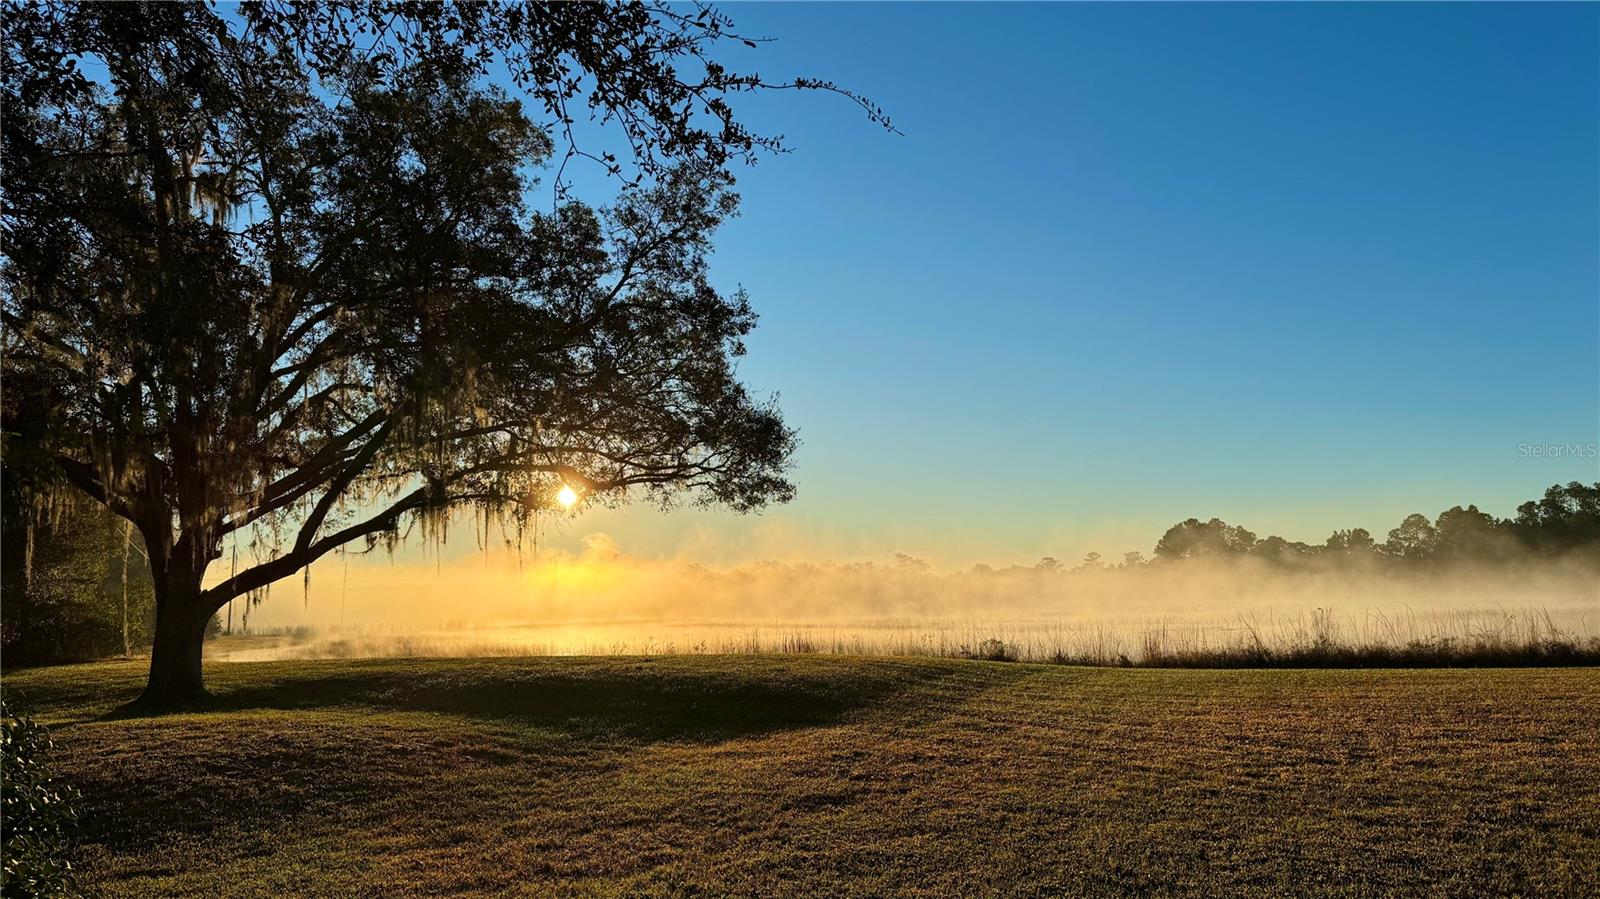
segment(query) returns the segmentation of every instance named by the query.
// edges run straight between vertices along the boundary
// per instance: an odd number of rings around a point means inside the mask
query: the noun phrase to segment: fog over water
[[[1133,567],[1041,565],[940,570],[908,554],[864,562],[784,561],[712,567],[681,559],[632,557],[597,533],[578,552],[493,550],[449,559],[387,558],[380,553],[327,558],[313,570],[308,588],[297,579],[279,583],[247,616],[243,599],[232,608],[233,636],[212,641],[209,657],[220,660],[405,655],[482,655],[784,651],[955,655],[988,640],[1003,640],[1024,657],[1046,658],[1054,654],[1136,659],[1156,640],[1169,649],[1227,646],[1254,640],[1275,647],[1327,636],[1342,642],[1404,644],[1417,640],[1562,635],[1586,640],[1600,635],[1600,583],[1593,566],[1570,560],[1527,559],[1444,569],[1405,570],[1373,560],[1332,563],[1317,559],[1289,568],[1251,557],[1146,564]]]

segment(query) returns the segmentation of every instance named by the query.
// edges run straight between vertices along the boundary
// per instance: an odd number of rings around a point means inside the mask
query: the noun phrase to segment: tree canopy
[[[1204,523],[1192,518],[1171,527],[1157,543],[1154,552],[1157,559],[1174,560],[1186,558],[1223,555],[1245,552],[1254,547],[1257,541],[1253,533],[1239,526],[1229,525],[1215,517]]]
[[[735,373],[755,316],[744,293],[718,291],[707,278],[711,233],[738,208],[728,164],[782,144],[744,129],[727,97],[770,86],[843,92],[887,124],[867,101],[820,81],[769,84],[725,69],[710,54],[735,35],[715,10],[660,5],[351,3],[243,3],[232,16],[202,4],[8,4],[4,128],[6,450],[54,463],[43,490],[67,484],[136,524],[148,554],[158,604],[151,691],[168,696],[199,693],[199,636],[213,611],[355,540],[371,548],[470,503],[519,525],[567,484],[602,502],[641,495],[666,504],[686,495],[746,511],[793,495],[786,471],[796,438],[772,402],[750,395]],[[622,185],[610,206],[584,204],[559,182],[562,162],[581,157],[599,161]],[[587,151],[572,138],[580,114],[621,130],[632,158]],[[260,560],[206,587],[206,568],[248,533]],[[532,203],[539,177],[555,167],[555,203]],[[485,77],[499,67],[508,88]]]

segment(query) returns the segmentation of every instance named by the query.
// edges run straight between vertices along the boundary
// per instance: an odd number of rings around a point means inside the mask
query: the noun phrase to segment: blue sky
[[[746,287],[763,318],[741,372],[760,391],[775,391],[802,436],[798,501],[754,519],[701,510],[590,512],[564,528],[570,539],[601,529],[637,554],[870,556],[901,549],[953,564],[1148,548],[1174,520],[1212,515],[1292,539],[1321,540],[1334,527],[1365,526],[1381,536],[1405,514],[1471,501],[1502,515],[1555,481],[1600,478],[1595,458],[1529,459],[1519,445],[1595,442],[1600,422],[1600,8],[1596,5],[1176,5],[738,4],[724,7],[745,33],[779,39],[727,60],[772,78],[809,73],[871,95],[905,133],[885,135],[838,98],[782,92],[743,104],[751,123],[786,135],[795,151],[739,173],[745,212],[721,232],[713,272],[721,285]]]

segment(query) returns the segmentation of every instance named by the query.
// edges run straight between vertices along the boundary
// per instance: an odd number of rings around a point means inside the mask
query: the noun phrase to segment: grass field
[[[1097,669],[946,660],[687,656],[683,657],[340,661],[210,665],[215,710],[154,718],[120,718],[114,709],[137,694],[143,673],[135,662],[7,672],[4,688],[56,729],[58,767],[85,792],[88,812],[82,859],[90,884],[110,896],[703,895],[920,895],[1593,896],[1600,887],[1600,669],[1202,671]]]

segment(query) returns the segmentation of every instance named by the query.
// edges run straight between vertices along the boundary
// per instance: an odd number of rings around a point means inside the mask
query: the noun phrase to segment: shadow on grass
[[[750,735],[827,725],[896,688],[889,680],[871,677],[813,676],[775,670],[728,674],[707,671],[657,670],[644,666],[578,671],[540,670],[308,672],[268,683],[221,683],[203,705],[169,717],[127,705],[99,719],[106,726],[82,730],[71,743],[74,780],[92,802],[87,840],[113,852],[134,851],[208,833],[216,828],[249,830],[266,824],[344,814],[402,796],[446,817],[477,802],[479,813],[509,815],[519,799],[477,795],[491,784],[554,777],[584,777],[615,765],[610,755],[656,742],[711,743]],[[391,716],[368,718],[371,712],[432,712],[463,719],[456,724]],[[472,796],[454,794],[461,777],[474,784]],[[503,774],[470,773],[503,766]]]
[[[608,737],[642,741],[712,742],[773,731],[826,725],[894,690],[889,682],[864,678],[767,677],[751,678],[692,673],[616,669],[591,673],[531,672],[509,677],[505,670],[485,673],[369,672],[302,677],[264,684],[226,688],[183,711],[209,713],[338,709],[441,713],[520,727],[560,731],[579,737]],[[168,712],[130,704],[115,709],[100,720],[153,717]]]

